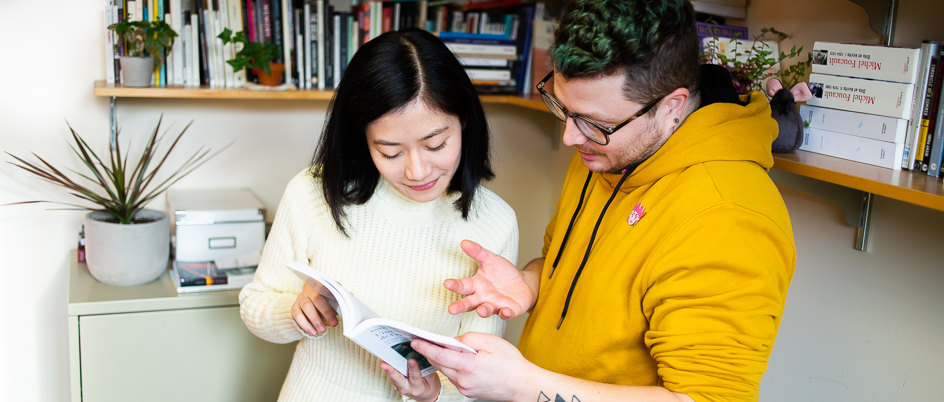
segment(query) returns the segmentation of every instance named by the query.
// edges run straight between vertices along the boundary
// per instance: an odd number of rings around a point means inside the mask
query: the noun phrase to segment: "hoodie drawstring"
[[[623,175],[615,187],[611,195],[604,206],[596,222],[586,249],[581,263],[573,279],[566,299],[563,308],[560,319],[555,329],[559,329],[567,313],[572,295],[578,280],[588,260],[599,227],[608,208],[624,182],[635,169],[638,164],[626,168]],[[590,172],[584,186],[584,190],[581,195],[581,200],[575,212],[564,238],[559,252],[552,267],[551,273],[552,275],[562,254],[571,230],[583,202],[584,194],[587,188],[593,172]]]

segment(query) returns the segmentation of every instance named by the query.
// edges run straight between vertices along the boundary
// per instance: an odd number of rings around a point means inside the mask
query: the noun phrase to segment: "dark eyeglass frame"
[[[576,125],[583,135],[595,143],[606,146],[609,142],[609,136],[622,128],[636,119],[642,116],[658,104],[665,96],[660,97],[654,100],[649,102],[634,114],[620,123],[612,127],[605,127],[583,116],[571,113],[555,98],[544,90],[545,83],[550,80],[554,74],[553,70],[536,85],[536,88],[540,93],[545,104],[555,117],[561,121],[566,123],[567,117],[583,122],[599,130],[603,137],[602,142],[589,133],[579,124]],[[560,109],[563,116],[559,116],[555,107]]]

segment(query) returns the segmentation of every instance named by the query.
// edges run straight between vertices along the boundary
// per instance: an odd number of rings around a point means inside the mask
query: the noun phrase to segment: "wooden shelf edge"
[[[108,84],[103,80],[96,80],[94,84],[94,95],[102,97],[153,98],[196,99],[252,99],[257,100],[278,99],[301,100],[331,100],[334,94],[333,90],[302,90],[280,91],[249,90],[245,89],[171,86],[163,87],[151,87],[141,88],[125,87],[118,84]],[[480,98],[483,103],[490,104],[510,104],[526,108],[549,113],[539,96],[524,97],[509,95],[481,95]]]
[[[818,154],[801,151],[791,154],[774,154],[774,168],[819,180],[937,210],[944,211],[944,184],[941,179],[898,169],[888,169]]]

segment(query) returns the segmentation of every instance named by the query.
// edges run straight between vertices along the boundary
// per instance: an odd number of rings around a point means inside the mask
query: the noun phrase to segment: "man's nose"
[[[588,138],[584,135],[576,125],[574,119],[568,116],[564,126],[564,131],[562,137],[563,142],[565,146],[570,146],[581,145],[587,142]]]

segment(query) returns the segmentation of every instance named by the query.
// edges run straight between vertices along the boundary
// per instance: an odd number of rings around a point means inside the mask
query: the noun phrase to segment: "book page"
[[[378,314],[373,311],[335,281],[323,273],[301,262],[290,262],[285,265],[309,286],[314,289],[318,289],[320,293],[343,319],[344,334],[348,335],[358,323],[370,318],[379,318]]]
[[[361,346],[388,363],[406,377],[408,370],[407,359],[416,359],[423,377],[436,371],[424,356],[415,351],[409,343],[414,339],[420,339],[451,349],[463,352],[476,353],[474,349],[450,337],[423,330],[404,323],[382,318],[371,318],[359,324],[349,337]]]

